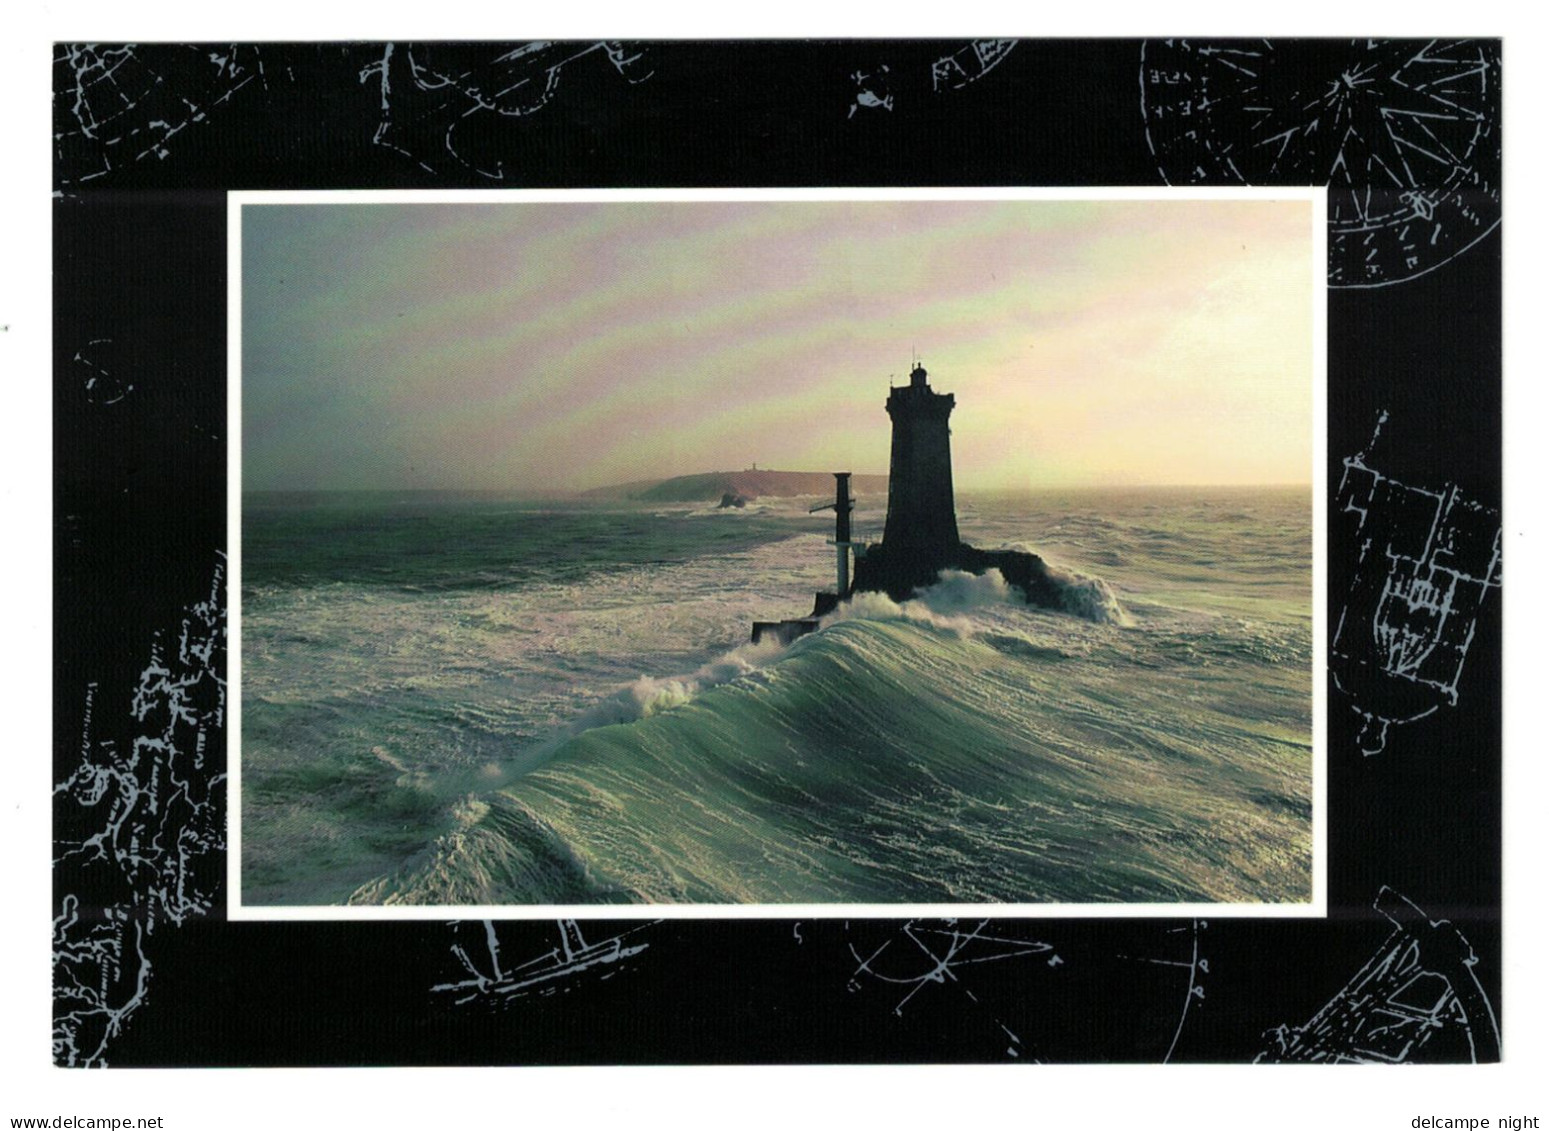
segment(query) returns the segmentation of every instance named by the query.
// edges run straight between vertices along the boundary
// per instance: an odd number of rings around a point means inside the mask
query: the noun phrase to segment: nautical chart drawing
[[[1478,959],[1467,939],[1446,920],[1431,920],[1412,901],[1384,886],[1372,905],[1396,928],[1372,957],[1304,1026],[1281,1025],[1266,1034],[1270,1045],[1255,1058],[1256,1062],[1399,1063],[1427,1060],[1488,1062],[1500,1058],[1500,1037],[1494,1011],[1475,974]]]
[[[113,340],[109,338],[101,338],[90,341],[74,354],[73,361],[79,368],[87,398],[92,404],[111,405],[124,400],[134,389],[134,385],[119,372],[117,363],[107,360],[113,354]]]
[[[601,928],[615,932],[596,942],[587,942],[577,919],[557,919],[559,944],[537,956],[513,963],[504,953],[495,921],[455,921],[449,924],[457,937],[449,950],[467,976],[431,986],[431,993],[449,994],[457,1006],[479,1001],[496,1006],[530,994],[546,995],[569,991],[583,972],[604,980],[613,976],[629,960],[648,949],[649,943],[623,941],[661,921],[653,921],[619,931],[612,923],[601,924]]]
[[[63,190],[108,176],[117,168],[148,159],[169,158],[181,133],[209,122],[246,89],[266,83],[261,49],[253,45],[202,46],[162,44],[149,49],[135,44],[111,45],[62,45],[55,56],[53,105],[56,188]]]
[[[853,921],[844,924],[845,942],[853,964],[847,987],[852,994],[882,989],[893,1016],[901,1019],[928,994],[938,1006],[937,995],[948,994],[981,1015],[1005,1037],[1005,1056],[1026,1061],[1095,1059],[1170,1060],[1177,1049],[1189,1016],[1204,1001],[1209,962],[1200,948],[1205,922],[1107,924],[1100,940],[1068,925],[1040,923],[1041,938],[1028,937],[1028,924],[986,919],[917,919],[901,923]],[[975,973],[986,964],[1020,963],[1025,976],[1009,979],[1002,968],[993,978],[978,979]],[[1099,1048],[1071,1047],[1073,1032],[1082,1040],[1099,1033],[1106,1044]],[[1048,938],[1072,934],[1057,947]],[[1084,1018],[1084,1026],[1070,1026],[1074,1017]]]
[[[883,985],[896,1000],[891,1013],[900,1017],[913,999],[929,986],[951,986],[976,1006],[986,1006],[964,979],[970,968],[976,965],[1013,959],[1041,959],[1047,967],[1058,967],[1063,961],[1049,943],[1017,937],[1014,925],[986,920],[947,919],[913,919],[875,941],[867,923],[846,924],[847,946],[856,964],[849,983],[850,992],[861,992],[869,981]],[[1023,1056],[1023,1039],[997,1016],[991,1019],[1007,1038],[1006,1055],[1014,1059]]]
[[[852,119],[863,111],[890,111],[916,107],[928,96],[958,91],[982,79],[1003,62],[1019,44],[1016,39],[983,39],[969,41],[958,48],[931,61],[928,76],[922,68],[906,65],[894,56],[892,62],[878,61],[852,71],[848,77],[855,88],[845,116]],[[874,115],[862,113],[862,118]]]
[[[1142,44],[1140,84],[1147,139],[1162,176],[1168,184],[1328,184],[1329,286],[1372,287],[1400,282],[1432,271],[1473,245],[1500,223],[1500,119],[1501,63],[1498,43],[1478,40],[1351,40],[1340,54],[1322,40],[1212,40],[1160,39]]]
[[[863,977],[899,987],[903,991],[893,1008],[893,1013],[900,1016],[913,997],[928,985],[959,981],[959,971],[965,966],[1033,955],[1047,955],[1046,965],[1057,966],[1062,961],[1049,943],[1007,936],[992,920],[909,920],[894,934],[863,953],[852,938],[847,945],[857,963],[849,988],[859,990]]]
[[[848,109],[848,117],[853,118],[858,111],[892,111],[894,107],[894,97],[891,91],[889,66],[883,63],[868,71],[857,70],[851,73],[850,78],[855,87],[855,92]]]
[[[1181,1007],[1165,1051],[1159,1059],[1165,1063],[1172,1059],[1191,1013],[1205,1000],[1205,980],[1210,972],[1209,959],[1201,953],[1201,937],[1209,922],[1203,920],[1193,920],[1186,924],[1164,926],[1162,930],[1167,946],[1165,953],[1118,954],[1119,961],[1163,968],[1176,979],[1178,970],[1184,972],[1187,981],[1182,985]],[[1164,980],[1164,987],[1172,988],[1170,981]]]
[[[174,645],[158,637],[130,704],[132,738],[123,744],[111,731],[119,716],[99,717],[99,687],[88,685],[79,765],[54,788],[56,831],[54,868],[62,895],[53,931],[54,1057],[61,1066],[101,1066],[135,1011],[144,1003],[153,976],[154,932],[209,915],[216,906],[225,841],[225,772],[217,763],[217,745],[224,727],[225,685],[223,677],[225,638],[224,557],[207,598],[187,609]]]
[[[1390,725],[1420,719],[1457,702],[1459,683],[1480,612],[1490,590],[1501,585],[1501,527],[1498,513],[1464,497],[1454,485],[1431,490],[1404,484],[1372,468],[1367,462],[1388,415],[1382,413],[1368,449],[1346,459],[1336,498],[1336,515],[1353,516],[1359,556],[1344,605],[1337,618],[1329,648],[1334,682],[1363,722],[1357,743],[1366,755],[1378,754],[1385,746]]]
[[[590,67],[590,73],[610,73],[632,85],[650,80],[655,70],[643,46],[614,41],[584,43],[533,41],[502,52],[466,44],[384,44],[380,58],[359,71],[359,82],[376,86],[380,110],[373,143],[403,154],[428,172],[439,173],[445,165],[490,180],[507,180],[510,139],[504,132],[513,120],[534,114],[548,106],[577,68]]]
[[[972,41],[953,53],[937,59],[932,65],[932,88],[937,91],[959,89],[979,80],[1002,62],[1016,46],[1018,41],[1014,39],[986,39]]]

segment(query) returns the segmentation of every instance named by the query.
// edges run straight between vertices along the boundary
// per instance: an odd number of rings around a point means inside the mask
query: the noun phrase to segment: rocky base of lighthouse
[[[927,554],[902,552],[885,544],[873,545],[856,558],[852,590],[882,592],[897,601],[907,600],[918,589],[935,583],[943,569],[955,569],[978,575],[997,568],[1007,582],[1023,592],[1029,604],[1044,608],[1059,608],[1061,604],[1060,590],[1050,578],[1045,562],[1036,554],[1011,550],[983,550],[961,542],[951,549]]]

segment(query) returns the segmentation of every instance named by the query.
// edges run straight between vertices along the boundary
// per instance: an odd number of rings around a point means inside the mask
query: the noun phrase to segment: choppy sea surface
[[[833,585],[832,517],[807,515],[810,499],[770,500],[743,508],[542,503],[490,496],[410,494],[245,495],[241,569],[241,869],[244,904],[926,903],[1301,902],[1312,897],[1311,521],[1309,489],[1155,489],[958,497],[960,534],[976,546],[1032,549],[1062,575],[1065,608],[1031,609],[998,578],[951,574],[910,602],[863,594],[790,646],[747,644],[752,621],[805,615],[817,588]],[[885,500],[860,499],[856,537],[880,538]]]

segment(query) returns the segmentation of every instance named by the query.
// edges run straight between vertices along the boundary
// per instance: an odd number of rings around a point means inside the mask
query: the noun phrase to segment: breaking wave
[[[1071,614],[1097,623],[1125,626],[1131,625],[1132,621],[1107,583],[1101,578],[1072,571],[1050,569],[1050,577],[1059,588],[1062,610]]]
[[[900,605],[870,596],[784,649],[739,650],[683,679],[633,683],[597,709],[588,726],[560,739],[541,764],[464,805],[458,826],[405,866],[358,888],[352,902],[468,905],[620,903],[1282,901],[1308,898],[1310,839],[1305,752],[1276,733],[1244,731],[1234,705],[1177,701],[1168,689],[1127,690],[1128,633],[1100,655],[1083,654],[1003,620],[977,626],[967,613],[1011,605],[994,579],[949,578],[933,599]]]
[[[357,516],[290,518],[244,589],[243,898],[248,903],[584,904],[1302,901],[1310,895],[1311,659],[1306,532],[1293,521],[1209,522],[1201,503],[1146,497],[1096,513],[1072,505],[988,507],[965,536],[986,547],[1030,536],[1060,596],[1057,609],[1031,608],[1001,574],[948,571],[906,603],[861,593],[792,644],[727,645],[754,620],[801,611],[834,554],[795,502],[729,514],[591,511],[498,516],[476,507],[432,513],[449,551],[421,562],[396,552],[413,531],[351,549],[389,572],[360,579],[355,557],[312,550],[341,543],[312,529],[354,531]],[[1273,516],[1301,514],[1305,501],[1273,501]]]

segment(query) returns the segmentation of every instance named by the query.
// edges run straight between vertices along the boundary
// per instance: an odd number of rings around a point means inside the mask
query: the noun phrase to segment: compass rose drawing
[[[1361,39],[1338,45],[1316,40],[1160,40],[1143,42],[1140,81],[1147,140],[1164,181],[1172,185],[1327,185],[1329,286],[1363,288],[1391,285],[1429,273],[1468,249],[1498,226],[1501,219],[1500,44],[1481,40],[1402,41]]]

